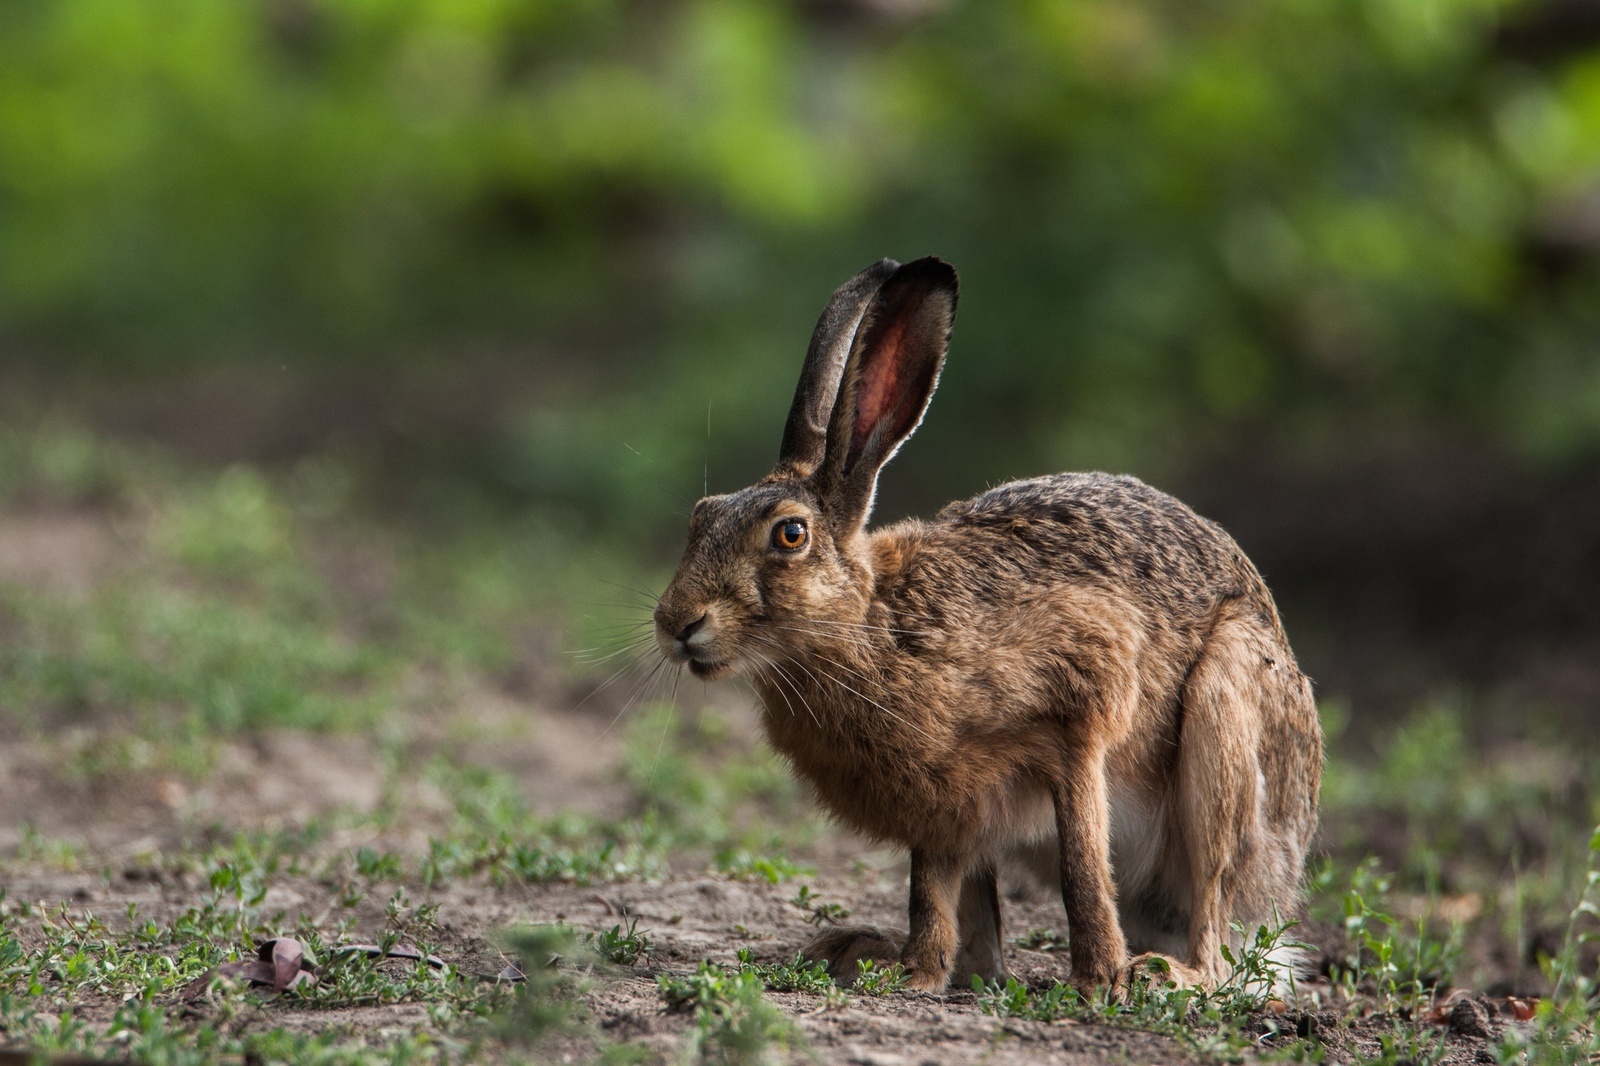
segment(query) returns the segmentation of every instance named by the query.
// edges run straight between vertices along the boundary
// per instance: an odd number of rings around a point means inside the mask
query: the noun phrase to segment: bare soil
[[[228,747],[213,782],[193,790],[169,778],[129,776],[114,784],[76,785],[53,774],[51,752],[32,741],[14,740],[0,747],[8,787],[0,796],[0,851],[15,847],[23,820],[58,838],[76,839],[90,849],[77,870],[41,863],[7,865],[0,877],[8,899],[95,913],[114,927],[132,902],[142,916],[167,921],[207,897],[204,879],[149,869],[138,856],[233,830],[296,825],[308,817],[367,809],[377,801],[380,782],[373,747],[359,738],[325,739],[286,734]],[[514,926],[561,921],[581,929],[602,930],[636,917],[652,943],[647,957],[625,974],[598,979],[585,996],[592,1020],[606,1039],[647,1044],[671,1062],[681,1052],[692,1022],[663,1008],[655,977],[691,972],[704,958],[731,964],[742,947],[764,963],[790,960],[815,930],[791,901],[796,885],[734,879],[705,872],[703,859],[685,856],[666,880],[589,885],[462,882],[407,886],[415,900],[439,903],[437,951],[460,970],[492,979],[510,962],[499,947],[502,932]],[[1191,1062],[1201,1057],[1172,1038],[1125,1028],[1068,1021],[1048,1024],[984,1015],[970,991],[945,994],[850,995],[844,1007],[830,1007],[821,996],[772,993],[769,998],[796,1020],[819,1061],[863,1064]],[[595,717],[522,709],[531,724],[516,743],[496,741],[494,762],[524,767],[528,793],[549,802],[562,797],[602,811],[620,804],[620,790],[595,771],[590,745],[604,727]],[[905,866],[899,856],[832,836],[802,858],[817,864],[817,876],[805,878],[820,898],[849,908],[851,923],[904,926]],[[1373,1056],[1392,1021],[1378,1014],[1351,1022],[1323,1006],[1334,998],[1325,979],[1303,985],[1304,1002],[1261,1020],[1263,1050],[1293,1034],[1318,1036],[1335,1062]],[[427,1025],[425,1005],[409,1004],[350,1010],[313,1010],[269,1001],[258,1017],[235,1023],[309,1030],[354,1030],[377,1036]],[[340,882],[281,876],[272,880],[264,911],[292,916],[333,910]],[[1066,928],[1058,901],[1015,885],[1002,902],[1008,933]],[[1069,974],[1065,952],[1031,950],[1012,944],[1006,961],[1012,974],[1039,988]],[[1450,1063],[1485,1062],[1486,1039],[1508,1026],[1504,1002],[1483,1000],[1487,1025],[1479,1036],[1445,1029]],[[421,826],[334,836],[328,846],[416,848]],[[355,935],[377,938],[384,926],[382,893],[372,892],[352,911]],[[121,997],[88,995],[69,1005],[75,1015],[93,1023],[109,1019]],[[574,1038],[544,1048],[554,1061],[585,1061],[593,1041]],[[1311,925],[1300,932],[1335,946],[1339,930]],[[1287,1034],[1275,1038],[1268,1021]]]
[[[72,756],[97,741],[92,722],[0,737],[0,857],[0,885],[8,899],[95,913],[114,925],[133,902],[142,916],[166,920],[207,898],[208,884],[143,865],[140,855],[177,852],[236,831],[298,826],[316,817],[369,828],[337,830],[324,846],[351,850],[364,846],[420,855],[446,806],[423,782],[410,782],[405,820],[374,829],[360,819],[386,801],[381,744],[373,737],[271,733],[219,743],[212,772],[199,782],[166,772],[80,773]],[[607,1039],[647,1043],[671,1061],[682,1049],[692,1022],[663,1008],[655,977],[690,972],[704,958],[730,963],[742,947],[766,963],[791,959],[813,931],[790,900],[797,887],[707,874],[705,856],[683,855],[664,881],[594,884],[407,883],[414,900],[439,903],[440,953],[464,972],[494,977],[506,964],[498,939],[509,926],[559,921],[597,931],[634,917],[650,933],[650,954],[627,974],[599,979],[585,996],[593,1020]],[[1198,1056],[1177,1039],[1113,1026],[1072,1022],[1046,1024],[985,1016],[972,992],[851,996],[842,1008],[810,995],[772,994],[772,1000],[794,1017],[820,1061],[872,1064],[1187,1062]],[[510,772],[539,812],[579,811],[611,818],[628,813],[629,795],[617,778],[623,731],[613,727],[618,710],[603,699],[587,705],[544,678],[535,648],[524,682],[465,683],[454,706],[407,726],[415,756],[447,749],[455,760]],[[36,510],[0,517],[0,579],[71,596],[85,592],[117,561],[116,534],[103,516]],[[805,879],[820,898],[849,908],[850,920],[903,928],[906,872],[903,858],[838,833],[827,833],[793,857],[817,868]],[[1325,979],[1305,984],[1303,999],[1258,1026],[1263,1051],[1291,1035],[1318,1037],[1334,1062],[1374,1056],[1394,1020],[1375,1014],[1354,1018],[1326,1008],[1334,996]],[[376,1033],[408,1031],[427,1023],[423,1004],[330,1011],[271,1001],[239,1024]],[[1483,1006],[1433,1017],[1447,1036],[1447,1063],[1487,1062],[1487,1042],[1509,1026],[1505,1004],[1458,991],[1446,1007],[1466,999]],[[265,907],[288,915],[326,912],[342,887],[337,881],[288,876],[273,878]],[[1005,922],[1013,937],[1031,929],[1065,930],[1059,902],[1019,886],[1004,901]],[[1006,962],[1014,975],[1034,987],[1068,976],[1066,955],[1012,945]],[[20,856],[25,827],[78,849],[71,863]],[[755,741],[754,717],[736,689],[716,694],[740,744]],[[91,1023],[109,1018],[121,997],[87,995],[64,1006]],[[372,893],[352,911],[358,932],[376,937],[383,927],[382,900]],[[577,1037],[552,1053],[579,1062],[593,1048]],[[1334,951],[1340,932],[1308,925],[1302,932]]]

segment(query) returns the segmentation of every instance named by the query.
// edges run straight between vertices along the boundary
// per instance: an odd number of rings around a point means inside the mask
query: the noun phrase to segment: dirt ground
[[[286,734],[228,748],[213,783],[193,791],[171,779],[129,779],[114,788],[67,783],[52,774],[50,751],[17,739],[0,748],[5,781],[0,849],[16,848],[22,821],[87,848],[75,870],[11,863],[2,877],[7,899],[102,915],[112,927],[133,902],[142,917],[165,921],[194,905],[207,888],[199,879],[141,866],[140,854],[181,847],[196,835],[298,824],[313,816],[363,809],[377,801],[381,784],[374,752],[359,737],[334,740]],[[650,937],[649,954],[624,974],[598,979],[584,998],[604,1038],[649,1046],[670,1062],[681,1056],[692,1022],[663,1008],[655,977],[691,972],[704,958],[730,964],[741,947],[761,962],[789,961],[814,930],[791,901],[796,886],[707,874],[703,857],[679,856],[667,880],[577,885],[446,881],[429,889],[411,883],[413,896],[440,904],[436,952],[464,972],[492,978],[510,962],[498,945],[504,929],[553,921],[596,931],[634,918]],[[1066,1020],[1049,1024],[982,1014],[971,991],[946,994],[849,995],[845,1006],[830,1006],[821,996],[771,992],[769,998],[795,1019],[819,1061],[888,1066],[906,1063],[1176,1063],[1204,1058],[1169,1036]],[[595,752],[616,754],[599,716],[523,710],[527,726],[520,744],[499,740],[483,757],[517,773],[535,800],[563,799],[603,811],[620,800]],[[818,868],[806,881],[821,898],[844,905],[856,922],[904,928],[906,866],[899,856],[832,835],[800,857]],[[1377,1038],[1391,1029],[1385,1017],[1341,1021],[1332,988],[1321,978],[1301,985],[1302,1000],[1260,1027],[1262,1051],[1295,1035],[1317,1034],[1335,1062],[1360,1061],[1380,1054]],[[427,1023],[423,1004],[315,1011],[268,1001],[255,1024],[319,1031],[402,1032]],[[340,886],[327,880],[287,876],[272,880],[264,913],[327,913]],[[1036,929],[1065,931],[1060,902],[1020,884],[1002,902],[1008,935]],[[1512,1024],[1502,1003],[1484,1000],[1490,1025],[1476,1036],[1442,1027],[1449,1063],[1489,1062],[1488,1041]],[[1068,976],[1064,952],[1032,950],[1011,943],[1007,968],[1034,988]],[[406,834],[365,831],[324,841],[327,847],[406,846]],[[385,920],[377,893],[354,909],[353,935],[378,936]],[[538,1060],[585,1062],[594,1042],[576,1038],[543,1047]],[[119,996],[78,999],[71,1010],[89,1022],[110,1017]],[[1311,925],[1300,935],[1334,944],[1340,931]]]
[[[199,874],[167,860],[240,832],[293,829],[318,819],[330,828],[315,846],[322,855],[389,850],[414,861],[449,818],[449,800],[412,768],[445,751],[454,764],[484,767],[512,779],[528,807],[542,815],[570,812],[614,819],[637,814],[638,794],[623,783],[627,702],[615,692],[592,697],[543,668],[549,650],[534,642],[526,660],[498,677],[468,677],[453,685],[447,705],[401,711],[403,737],[271,730],[217,737],[203,776],[129,765],[86,771],[106,723],[60,715],[45,727],[0,726],[0,883],[6,907],[95,915],[115,930],[134,904],[142,920],[169,921],[206,898],[210,887]],[[664,1008],[656,978],[691,973],[703,959],[731,964],[740,948],[768,964],[791,960],[813,930],[792,900],[800,883],[852,912],[848,920],[904,928],[905,858],[826,828],[788,852],[813,872],[776,884],[713,873],[705,850],[673,854],[665,878],[584,885],[450,877],[427,886],[409,872],[388,879],[418,901],[439,905],[434,950],[463,973],[493,979],[509,962],[499,946],[508,927],[555,922],[597,931],[634,919],[650,939],[648,954],[624,973],[595,978],[583,998],[602,1039],[653,1048],[659,1061],[681,1060],[694,1022]],[[1190,1042],[1124,1027],[1075,1021],[1043,1023],[984,1014],[973,992],[848,996],[842,1004],[816,995],[773,992],[768,997],[795,1021],[816,1061],[868,1064],[1180,1062],[1208,1057]],[[35,508],[0,515],[0,580],[72,601],[127,563],[129,550],[112,517],[96,510]],[[1250,1034],[1263,1054],[1298,1037],[1315,1037],[1331,1062],[1405,1059],[1378,1042],[1395,1027],[1391,1016],[1346,1008],[1324,975],[1301,984],[1299,999],[1251,1023]],[[428,1028],[427,1004],[410,1002],[367,1008],[312,1009],[269,998],[230,1025],[363,1034],[375,1040]],[[266,918],[347,914],[346,936],[376,938],[384,929],[383,891],[352,905],[335,905],[349,884],[338,877],[287,871],[271,874],[261,908]],[[1491,1043],[1517,1025],[1503,994],[1493,1000],[1459,988],[1418,1023],[1445,1039],[1434,1062],[1491,1062]],[[721,743],[736,762],[759,741],[748,693],[723,685],[691,696],[714,706],[728,733]],[[1003,906],[1008,935],[1066,930],[1059,899],[1020,884],[1008,889]],[[1013,939],[1006,960],[1012,974],[1036,990],[1068,975],[1065,952],[1029,949]],[[76,994],[55,1007],[91,1024],[111,1018],[126,994],[113,988]],[[586,1062],[596,1047],[592,1035],[542,1045],[534,1061]],[[1318,947],[1320,971],[1343,942],[1341,929],[1308,923],[1295,934]],[[173,997],[161,1006],[177,1019],[206,1010]],[[18,925],[24,950],[44,943],[44,927]]]

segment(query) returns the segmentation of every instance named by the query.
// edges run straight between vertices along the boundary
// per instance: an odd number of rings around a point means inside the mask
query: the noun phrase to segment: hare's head
[[[948,264],[932,256],[903,265],[884,259],[837,289],[817,324],[784,432],[778,467],[758,484],[734,493],[700,499],[692,514],[686,553],[654,613],[656,640],[667,655],[707,680],[757,670],[781,652],[851,639],[849,625],[860,622],[871,597],[872,576],[862,534],[871,509],[879,471],[920,422],[937,383],[956,310],[958,277]]]

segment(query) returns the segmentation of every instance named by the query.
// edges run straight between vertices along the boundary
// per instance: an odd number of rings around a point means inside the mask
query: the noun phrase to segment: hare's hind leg
[[[951,979],[952,985],[958,989],[966,988],[974,974],[984,981],[1003,981],[1007,978],[1003,957],[1003,930],[999,905],[997,875],[992,864],[968,871],[963,881],[958,908],[958,923],[960,946]]]
[[[897,932],[874,926],[852,926],[824,930],[810,940],[801,950],[802,957],[809,962],[821,962],[838,985],[848,988],[854,985],[860,973],[862,962],[870,962],[880,967],[900,960],[905,938]]]
[[[1215,986],[1226,976],[1221,951],[1240,891],[1252,895],[1248,882],[1255,870],[1254,852],[1259,851],[1265,787],[1258,758],[1263,700],[1263,671],[1270,666],[1269,638],[1258,621],[1240,612],[1219,618],[1183,689],[1173,810],[1178,836],[1188,860],[1191,900],[1186,961],[1171,960],[1174,979],[1185,985]]]

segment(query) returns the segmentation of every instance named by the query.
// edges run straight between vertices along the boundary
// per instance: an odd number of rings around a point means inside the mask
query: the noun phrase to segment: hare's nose
[[[677,634],[676,639],[686,645],[695,634],[702,629],[707,619],[707,613],[702,613],[698,618],[688,624]]]

